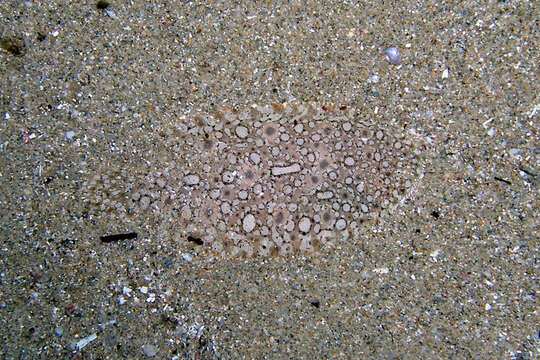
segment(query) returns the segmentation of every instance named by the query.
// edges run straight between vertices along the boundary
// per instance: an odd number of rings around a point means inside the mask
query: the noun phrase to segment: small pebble
[[[373,83],[375,84],[379,82],[380,78],[379,76],[375,74],[368,78],[368,83]]]
[[[194,185],[198,184],[200,180],[198,175],[194,175],[193,174],[185,176],[183,180],[186,185]]]
[[[191,219],[192,214],[191,210],[189,206],[186,206],[182,208],[181,215],[183,219],[187,220]]]
[[[401,57],[398,47],[393,46],[388,48],[384,52],[389,62],[395,65],[400,64],[402,60]]]
[[[446,68],[443,72],[441,77],[443,78],[441,79],[447,79],[449,76],[449,70],[447,69]]]
[[[155,357],[157,354],[158,349],[153,345],[149,344],[146,344],[142,346],[142,350],[146,357]]]
[[[63,331],[64,331],[63,327],[59,326],[57,327],[56,327],[54,331],[57,336],[61,336],[63,335]]]

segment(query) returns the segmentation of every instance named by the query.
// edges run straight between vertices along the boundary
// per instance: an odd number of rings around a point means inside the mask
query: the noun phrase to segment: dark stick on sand
[[[132,233],[128,233],[109,235],[101,236],[100,239],[103,243],[109,243],[111,242],[125,240],[137,238],[137,233],[135,232],[130,232]]]

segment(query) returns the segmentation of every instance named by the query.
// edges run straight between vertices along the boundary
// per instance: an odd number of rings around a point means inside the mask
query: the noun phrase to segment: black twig
[[[135,232],[130,232],[132,233],[128,233],[109,235],[101,236],[100,239],[103,243],[108,243],[116,241],[132,239],[137,238],[137,233]]]
[[[509,185],[513,184],[509,181],[496,176],[493,178],[498,181],[502,182]]]
[[[203,243],[204,243],[202,239],[192,236],[188,236],[187,239],[190,242],[192,242],[198,245],[203,245]]]
[[[519,170],[523,172],[532,177],[536,177],[538,175],[536,174],[535,174],[529,171],[522,167],[520,167]]]

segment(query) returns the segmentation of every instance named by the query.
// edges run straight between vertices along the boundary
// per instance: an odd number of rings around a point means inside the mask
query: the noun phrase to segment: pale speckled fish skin
[[[250,257],[287,256],[294,253],[328,252],[341,241],[348,241],[367,220],[385,216],[410,201],[418,190],[423,171],[418,139],[394,124],[376,119],[367,119],[350,107],[333,108],[311,104],[275,104],[263,106],[256,105],[240,110],[226,109],[210,115],[197,113],[187,115],[163,130],[163,144],[156,144],[160,151],[158,156],[139,162],[145,166],[124,165],[110,166],[87,181],[83,190],[88,205],[109,211],[113,216],[159,228],[168,236],[184,241],[189,236],[200,238],[204,246],[223,257]]]

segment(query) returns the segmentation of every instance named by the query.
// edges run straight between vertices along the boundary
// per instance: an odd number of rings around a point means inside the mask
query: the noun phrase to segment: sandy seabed
[[[3,1],[0,5],[0,252],[0,357],[7,359],[64,358],[68,359],[161,358],[166,359],[293,358],[535,358],[540,354],[539,277],[539,69],[538,5],[531,1],[484,2],[449,5],[425,1],[398,7],[369,2],[158,2],[136,1],[87,2]],[[266,122],[241,118],[224,140],[204,141],[207,123],[186,127],[197,115],[218,117],[227,109],[236,115],[264,104],[279,107],[289,104],[315,104],[313,109],[355,110],[348,120],[332,122],[332,131],[350,143],[346,154],[327,154],[337,177],[325,172],[324,190],[313,185],[312,171],[322,170],[325,152],[316,150],[275,162],[259,153],[265,148],[283,151],[297,123],[279,124],[280,143],[275,144]],[[341,163],[362,164],[362,134],[358,119],[377,129],[394,129],[408,148],[391,163],[422,180],[396,200],[392,190],[384,198],[403,205],[391,212],[382,210],[362,223],[352,215],[375,202],[354,193],[361,181],[339,171]],[[216,184],[220,217],[208,220],[215,239],[232,231],[260,246],[264,228],[288,219],[301,239],[288,239],[296,250],[256,257],[234,242],[225,258],[207,245],[200,210],[211,179],[204,169],[222,173]],[[297,218],[285,202],[266,214],[266,224],[254,216],[258,202],[251,202],[236,219],[234,200],[224,201],[228,170],[254,199],[283,172],[300,176],[272,187],[275,193],[302,201],[295,189],[309,183],[312,198],[327,202]],[[329,250],[311,253],[306,237],[317,238],[316,228],[335,227],[356,222],[352,236],[338,236]],[[250,162],[252,152],[267,160],[259,194],[245,171],[218,165],[225,161]],[[244,138],[244,127],[257,151],[218,151],[220,141],[230,145]],[[205,148],[217,154],[200,165],[198,182],[187,171]],[[335,150],[339,140],[324,140],[323,127],[317,138],[308,129],[300,134]],[[395,190],[401,187],[375,170],[368,180]],[[385,49],[398,47],[402,61],[395,65],[386,58]],[[338,210],[331,200],[317,197],[316,192],[339,194]],[[345,185],[350,185],[354,198],[343,201]],[[324,226],[325,208],[334,217]],[[174,161],[180,171],[165,170]],[[190,220],[202,231],[189,231]],[[355,131],[342,131],[345,122]],[[264,204],[274,208],[271,196]]]

